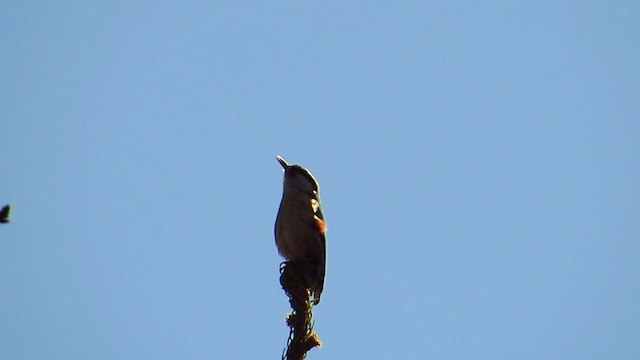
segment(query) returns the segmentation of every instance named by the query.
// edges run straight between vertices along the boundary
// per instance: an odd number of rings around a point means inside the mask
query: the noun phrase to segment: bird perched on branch
[[[284,169],[283,194],[275,224],[275,240],[279,253],[287,260],[304,269],[307,286],[316,305],[319,303],[324,284],[326,260],[326,244],[325,233],[326,229],[319,196],[319,185],[311,173],[305,168],[299,165],[289,165],[282,157],[277,156],[278,161]]]

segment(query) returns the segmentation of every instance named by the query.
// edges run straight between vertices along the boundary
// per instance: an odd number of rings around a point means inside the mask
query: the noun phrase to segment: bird
[[[321,206],[318,183],[312,174],[305,168],[299,165],[289,165],[279,154],[276,159],[284,169],[283,188],[283,193],[276,219],[274,231],[276,244],[279,254],[287,260],[305,269],[307,285],[314,305],[319,304],[324,285],[326,266],[326,240],[325,233],[327,228]]]
[[[0,211],[0,223],[9,223],[10,221],[11,210],[11,206],[8,204],[7,203]]]

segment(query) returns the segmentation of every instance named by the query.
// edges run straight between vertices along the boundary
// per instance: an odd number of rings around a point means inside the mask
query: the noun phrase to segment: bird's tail
[[[320,263],[315,266],[312,272],[311,283],[311,289],[312,301],[314,305],[319,304],[324,285],[325,271],[325,264]]]

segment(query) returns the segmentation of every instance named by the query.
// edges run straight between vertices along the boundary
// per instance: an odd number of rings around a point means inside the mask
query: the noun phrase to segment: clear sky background
[[[309,353],[311,359],[640,359],[640,2],[628,1],[246,2],[184,1],[164,2],[2,1],[0,9],[0,202],[14,205],[13,223],[0,226],[0,359],[278,359],[289,335],[283,319],[290,308],[278,282],[280,258],[274,245],[273,224],[281,194],[282,169],[275,159],[276,154],[309,168],[319,180],[328,229],[328,272],[323,300],[315,310],[316,329],[325,345]]]

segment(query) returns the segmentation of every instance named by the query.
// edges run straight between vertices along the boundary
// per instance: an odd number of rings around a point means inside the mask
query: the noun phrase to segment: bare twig
[[[285,292],[289,298],[291,306],[293,310],[287,317],[287,324],[290,328],[290,333],[286,349],[282,358],[284,360],[301,360],[305,358],[308,351],[314,347],[323,345],[313,329],[312,306],[309,300],[310,295],[307,285],[307,274],[304,266],[300,266],[293,262],[289,261],[282,263],[280,270],[281,273],[280,282]]]

